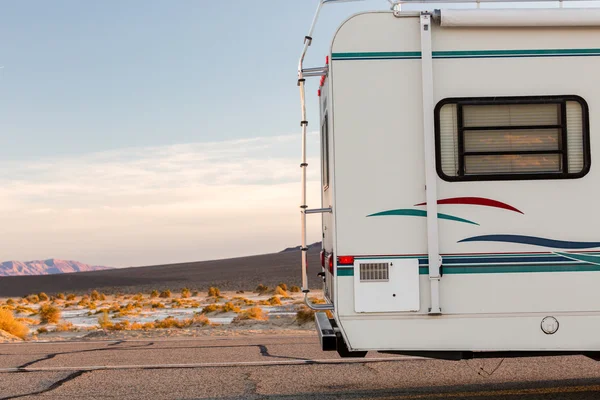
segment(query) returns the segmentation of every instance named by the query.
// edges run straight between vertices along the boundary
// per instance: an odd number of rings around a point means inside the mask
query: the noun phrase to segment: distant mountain
[[[35,275],[47,275],[78,272],[86,272],[110,269],[112,268],[101,266],[93,266],[75,261],[62,260],[56,259],[49,259],[47,260],[41,260],[24,262],[12,261],[2,262],[0,265],[0,276],[12,276]]]
[[[315,243],[308,245],[309,250],[315,250],[313,249],[321,250],[321,242],[315,242]],[[302,246],[295,246],[297,247],[292,247],[284,249],[285,250],[280,251],[280,253],[283,253],[295,251],[300,251],[301,247]]]

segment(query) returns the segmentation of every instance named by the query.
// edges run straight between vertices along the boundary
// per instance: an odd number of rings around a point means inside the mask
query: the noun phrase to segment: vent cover
[[[360,263],[360,282],[389,282],[389,263]]]

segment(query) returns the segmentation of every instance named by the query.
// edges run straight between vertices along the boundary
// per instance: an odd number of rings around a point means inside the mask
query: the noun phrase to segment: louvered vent
[[[360,282],[385,282],[389,281],[389,263],[360,263]]]

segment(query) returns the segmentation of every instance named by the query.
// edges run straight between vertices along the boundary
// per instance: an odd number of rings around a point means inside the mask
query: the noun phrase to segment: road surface
[[[423,400],[448,398],[457,399],[600,399],[600,364],[582,356],[518,359],[494,360],[444,361],[371,354],[365,359],[340,360],[334,352],[320,352],[317,339],[312,335],[302,336],[242,336],[226,338],[164,339],[133,341],[108,341],[0,344],[0,399],[285,399],[388,399]]]

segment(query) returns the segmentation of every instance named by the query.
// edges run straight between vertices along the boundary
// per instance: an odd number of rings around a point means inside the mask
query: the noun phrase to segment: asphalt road
[[[600,364],[582,356],[518,359],[494,360],[443,361],[369,354],[366,359],[341,360],[335,353],[321,353],[315,336],[251,336],[227,338],[173,339],[165,340],[75,342],[0,344],[0,399],[311,399],[476,399],[600,399]]]

